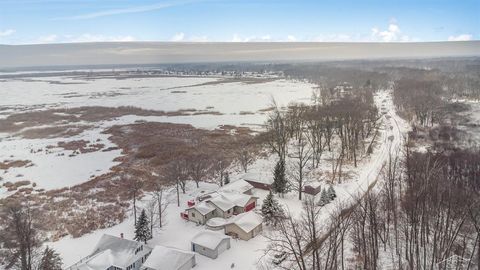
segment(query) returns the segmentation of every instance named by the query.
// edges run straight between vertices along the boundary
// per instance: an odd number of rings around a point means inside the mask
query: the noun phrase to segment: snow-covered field
[[[227,124],[257,128],[266,120],[263,110],[269,107],[273,97],[281,107],[293,101],[309,102],[314,85],[298,81],[278,80],[255,83],[230,82],[217,84],[218,78],[187,78],[171,77],[159,78],[103,79],[89,80],[67,77],[35,78],[31,80],[14,80],[2,82],[0,106],[3,118],[20,111],[56,108],[70,108],[82,106],[133,106],[152,110],[173,111],[188,109],[221,113],[179,116],[147,116],[129,115],[94,123],[94,127],[87,129],[79,134],[68,138],[50,138],[28,139],[12,134],[0,134],[0,162],[7,160],[30,160],[33,166],[22,167],[0,170],[0,175],[4,181],[14,182],[28,180],[35,182],[37,187],[48,189],[67,187],[87,181],[92,177],[103,174],[116,164],[113,160],[121,154],[120,150],[100,151],[72,155],[72,151],[54,147],[61,141],[65,142],[82,140],[104,144],[104,149],[115,146],[102,131],[116,124],[128,124],[140,120],[191,124],[199,128],[214,129],[220,125]],[[403,142],[403,135],[408,129],[408,125],[396,115],[390,92],[384,91],[377,94],[375,101],[385,112],[382,117],[382,128],[378,144],[372,155],[361,159],[357,169],[351,167],[353,178],[335,186],[337,200],[322,209],[322,218],[327,219],[337,205],[351,204],[356,196],[363,194],[375,181],[390,152],[398,152]],[[263,269],[263,263],[269,263],[268,257],[262,256],[269,241],[261,235],[249,241],[233,240],[231,248],[214,260],[197,254],[197,265],[195,269],[202,270],[230,269],[233,263],[235,269]],[[180,218],[180,214],[187,206],[186,202],[195,196],[195,186],[190,182],[187,194],[182,194],[180,207],[176,207],[174,191],[170,192],[171,202],[167,211],[167,223],[162,230],[157,230],[149,244],[157,244],[189,250],[191,238],[204,228]],[[66,266],[70,265],[89,254],[103,233],[119,236],[122,232],[126,238],[133,238],[133,217],[131,216],[121,224],[76,238],[66,237],[56,242],[47,243],[60,253]],[[273,171],[275,157],[257,160],[250,168],[249,172],[266,176]],[[298,200],[295,191],[278,200],[295,215],[301,214],[302,202]],[[255,190],[254,195],[259,197],[257,211],[268,192],[261,190]],[[219,188],[213,184],[202,183],[202,188],[212,190]],[[234,182],[241,174],[237,169],[230,177]],[[10,195],[3,186],[0,190],[0,197]],[[266,227],[264,235],[270,230]]]
[[[92,127],[75,136],[67,138],[42,138],[32,139],[24,138],[16,134],[0,133],[0,162],[16,160],[29,160],[34,166],[11,168],[0,171],[3,182],[16,182],[28,180],[35,184],[37,188],[50,189],[68,187],[87,181],[92,177],[103,174],[116,164],[113,160],[121,154],[121,150],[101,151],[72,155],[72,151],[56,147],[58,142],[69,142],[80,140],[104,144],[104,149],[115,146],[108,139],[108,135],[100,133],[107,128],[119,124],[130,124],[140,120],[191,124],[199,128],[213,129],[221,125],[233,125],[257,128],[265,122],[265,109],[270,107],[273,97],[281,106],[293,101],[309,101],[314,85],[307,83],[280,79],[260,81],[256,83],[246,83],[215,78],[174,77],[130,78],[125,79],[103,78],[91,79],[87,77],[45,77],[7,80],[0,82],[0,117],[4,118],[12,114],[27,111],[60,108],[71,108],[83,106],[104,106],[109,107],[132,106],[150,110],[173,111],[192,109],[204,112],[218,112],[218,114],[205,114],[177,116],[147,116],[129,115],[94,123]],[[0,186],[0,198],[10,194],[5,187]]]
[[[388,159],[389,153],[399,152],[403,141],[403,135],[409,128],[408,124],[396,115],[390,93],[381,91],[376,97],[376,101],[379,106],[384,106],[386,112],[382,117],[382,128],[378,145],[371,156],[362,160],[354,175],[354,179],[335,186],[338,198],[322,209],[321,217],[327,222],[330,214],[334,211],[336,206],[353,203],[356,198],[364,193],[371,184],[375,182],[384,162]],[[264,256],[264,250],[268,244],[268,239],[261,235],[249,241],[232,240],[231,248],[214,260],[197,254],[197,265],[194,269],[205,270],[230,269],[233,263],[235,269],[267,269],[270,260]],[[163,229],[155,232],[154,238],[148,243],[153,246],[157,244],[174,247],[186,250],[190,250],[190,241],[195,234],[205,228],[180,218],[180,214],[187,206],[187,201],[195,197],[195,183],[189,183],[187,194],[181,196],[181,206],[177,207],[175,200],[175,194],[173,189],[170,194],[171,203],[167,211],[167,224]],[[122,233],[128,238],[133,238],[133,218],[131,215],[127,220],[116,226],[89,234],[76,239],[68,237],[53,243],[47,244],[59,251],[63,258],[66,265],[72,264],[90,253],[93,246],[104,233],[118,236]],[[300,215],[302,207],[302,202],[298,200],[295,191],[278,200],[294,215]],[[272,171],[276,158],[258,159],[250,168],[249,172],[265,175]],[[261,203],[267,194],[264,190],[255,189],[253,194],[259,198],[257,210],[261,208]],[[201,183],[201,188],[207,190],[217,190],[217,186],[213,184]],[[230,176],[233,181],[238,180],[241,173],[237,170]],[[269,233],[270,228],[264,227],[264,235]],[[147,196],[144,201],[148,200]]]
[[[133,106],[151,110],[174,111],[185,109],[215,111],[228,115],[236,115],[235,118],[242,118],[247,116],[245,123],[254,124],[262,124],[265,119],[259,112],[255,119],[240,112],[255,113],[270,106],[272,97],[280,104],[285,105],[291,101],[307,101],[311,98],[313,84],[295,81],[283,80],[278,80],[255,83],[248,83],[225,81],[225,83],[205,84],[215,82],[222,79],[214,78],[168,77],[117,79],[102,79],[88,80],[83,77],[49,77],[29,80],[12,80],[1,82],[0,95],[0,107],[9,107],[19,109],[28,106],[42,106],[46,108],[90,106],[105,106],[109,107],[128,106]]]

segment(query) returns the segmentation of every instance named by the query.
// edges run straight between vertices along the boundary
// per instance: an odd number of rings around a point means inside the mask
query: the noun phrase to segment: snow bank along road
[[[346,206],[339,212],[339,218],[342,220],[349,216],[364,196],[373,189],[379,180],[379,176],[384,165],[388,160],[391,155],[393,156],[400,153],[405,139],[405,135],[409,128],[408,123],[397,115],[392,98],[391,90],[385,90],[378,93],[375,99],[376,104],[380,111],[383,130],[381,141],[382,143],[372,156],[372,160],[361,171],[359,177],[348,190],[348,194],[341,194],[340,198],[330,205],[327,205],[321,215],[327,220],[338,206]],[[333,231],[333,226],[314,242],[307,245],[304,252],[304,256],[308,256],[312,251],[321,246]]]

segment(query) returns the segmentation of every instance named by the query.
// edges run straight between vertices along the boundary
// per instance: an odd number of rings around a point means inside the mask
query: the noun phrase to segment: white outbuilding
[[[193,268],[196,264],[195,253],[174,248],[157,245],[155,246],[150,255],[143,265],[142,270],[189,270]]]
[[[230,237],[218,232],[210,231],[206,230],[201,232],[194,236],[191,241],[192,251],[193,251],[210,258],[215,259],[223,252],[230,248]]]

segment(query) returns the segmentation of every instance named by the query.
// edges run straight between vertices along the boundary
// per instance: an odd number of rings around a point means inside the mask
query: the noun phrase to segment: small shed
[[[215,259],[223,252],[230,248],[230,237],[218,232],[210,231],[202,231],[193,237],[191,241],[192,251],[193,251],[210,258]]]
[[[235,238],[237,238],[248,241],[258,235],[262,230],[262,226],[263,218],[258,214],[252,211],[237,215],[231,222],[225,225],[225,234],[230,235]]]
[[[193,268],[196,264],[195,253],[174,248],[170,247],[160,246],[155,246],[150,255],[143,265],[141,270],[189,270]]]

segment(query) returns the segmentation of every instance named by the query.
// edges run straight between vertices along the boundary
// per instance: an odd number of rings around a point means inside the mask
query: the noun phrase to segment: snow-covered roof
[[[215,210],[215,208],[214,207],[210,205],[205,202],[201,202],[197,204],[187,209],[187,210],[194,209],[201,213],[203,215],[205,215]]]
[[[208,248],[208,249],[215,250],[220,244],[224,239],[230,239],[230,237],[222,233],[219,233],[211,231],[202,231],[193,237],[191,241],[193,244]]]
[[[272,176],[263,174],[264,173],[246,173],[240,178],[246,181],[256,182],[259,183],[267,184],[269,185],[273,183],[273,179]]]
[[[225,195],[218,193],[218,195],[216,196],[214,196],[210,199],[208,201],[213,204],[217,207],[223,211],[226,211],[233,208],[235,205],[233,202],[228,199]]]
[[[192,252],[186,251],[174,248],[162,246],[158,245],[154,247],[152,252],[148,258],[143,265],[143,267],[147,267],[155,270],[166,269],[176,270],[183,266],[187,262],[192,259],[196,255]]]
[[[239,179],[239,180],[232,182],[220,188],[221,191],[234,192],[244,193],[254,188],[251,184],[242,179]]]
[[[113,266],[125,268],[133,263],[150,251],[151,251],[151,248],[138,242],[104,234],[100,239],[90,256],[71,267],[69,269],[90,270],[103,270]]]
[[[243,207],[245,207],[248,202],[252,197],[252,196],[241,193],[229,192],[219,192],[219,194],[226,198],[230,201],[236,206]]]
[[[234,224],[236,225],[244,231],[248,233],[254,229],[258,226],[263,223],[263,218],[258,214],[252,211],[240,214],[233,218],[229,224]]]

